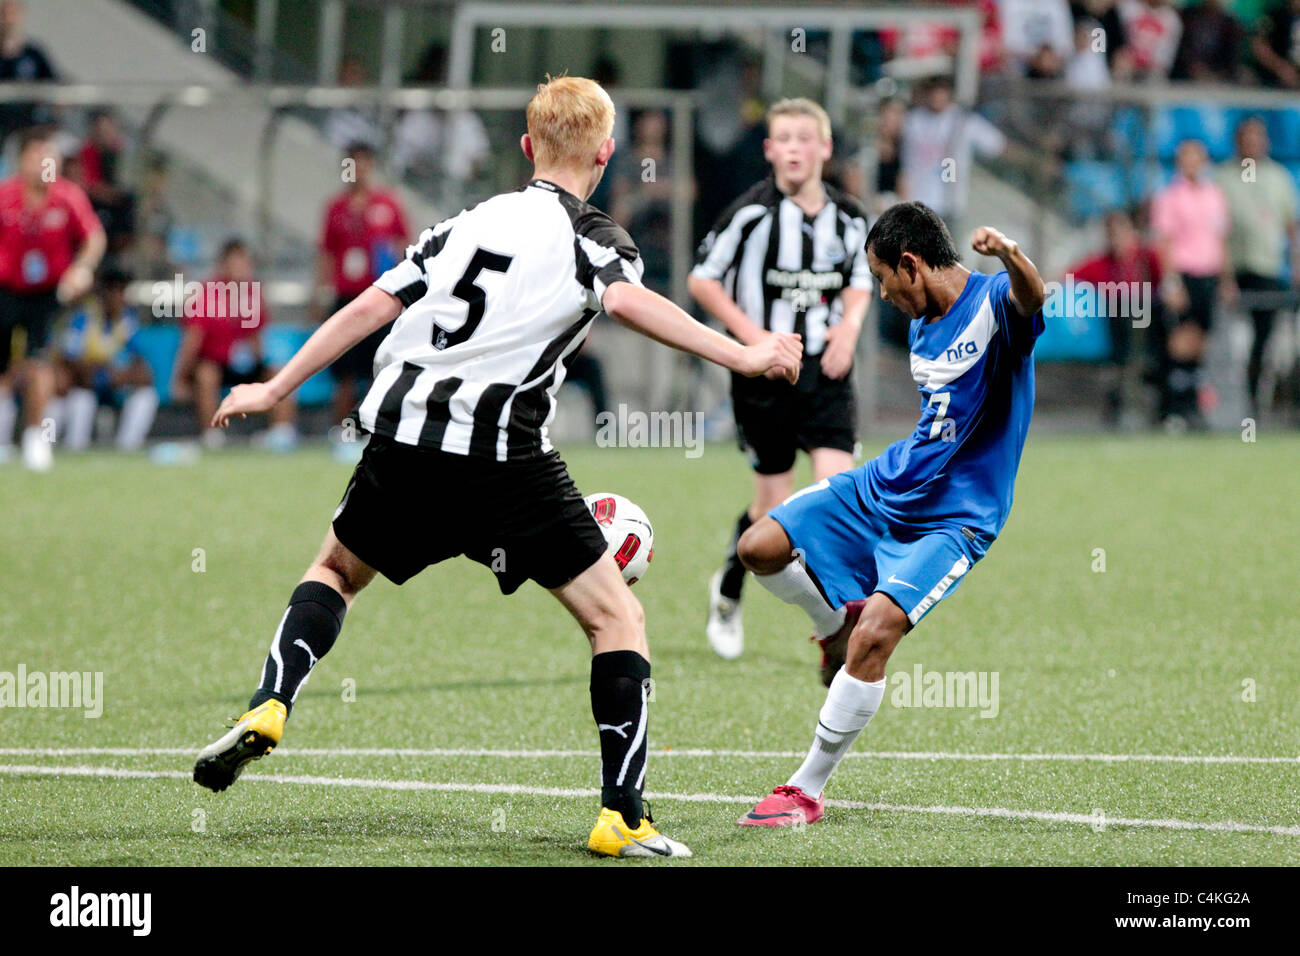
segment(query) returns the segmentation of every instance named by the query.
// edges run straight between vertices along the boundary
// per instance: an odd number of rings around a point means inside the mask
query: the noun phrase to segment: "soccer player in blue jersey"
[[[998,258],[1006,269],[989,275],[964,268],[942,219],[922,203],[912,202],[891,206],[874,225],[866,240],[868,263],[882,297],[910,317],[910,368],[922,397],[920,420],[912,433],[863,466],[802,489],[753,525],[739,540],[740,559],[774,595],[809,612],[823,650],[822,677],[829,687],[809,754],[793,776],[737,822],[745,826],[779,826],[817,821],[823,814],[822,791],[833,770],[878,709],[886,690],[885,665],[898,642],[945,596],[952,593],[997,537],[1011,509],[1013,486],[1034,403],[1033,345],[1043,330],[1044,285],[1037,269],[1014,242],[992,227],[977,228],[971,240],[976,253]]]

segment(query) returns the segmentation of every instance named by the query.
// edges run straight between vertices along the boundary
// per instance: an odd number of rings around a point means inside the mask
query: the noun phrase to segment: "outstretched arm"
[[[802,360],[802,344],[798,335],[783,333],[767,334],[754,345],[744,346],[698,322],[665,297],[630,282],[615,282],[605,290],[602,302],[604,310],[621,323],[661,343],[696,355],[736,372],[751,377],[771,372],[793,383],[797,381]]]
[[[1020,249],[1017,242],[1008,238],[998,230],[985,226],[977,229],[972,238],[972,249],[982,255],[997,257],[1007,270],[1010,286],[1010,298],[1018,313],[1024,318],[1030,318],[1042,309],[1045,299],[1044,283],[1035,265]]]
[[[321,325],[286,365],[266,383],[236,386],[221,404],[211,423],[213,427],[225,427],[232,416],[244,417],[248,414],[268,411],[289,395],[306,380],[330,364],[350,348],[400,314],[403,307],[397,298],[376,287],[372,286]]]
[[[707,278],[691,275],[688,279],[688,289],[691,295],[706,309],[719,320],[736,339],[745,344],[754,344],[761,340],[767,333],[750,319],[729,296],[721,282],[715,279]]]

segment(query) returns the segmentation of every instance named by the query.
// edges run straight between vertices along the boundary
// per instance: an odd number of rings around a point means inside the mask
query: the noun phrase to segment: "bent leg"
[[[742,538],[739,545],[739,554],[746,567],[753,571],[758,582],[782,601],[799,606],[808,613],[813,622],[815,636],[822,638],[835,633],[844,622],[845,613],[842,607],[832,607],[801,560],[796,560],[795,551],[783,526],[770,516],[766,516],[753,526]]]

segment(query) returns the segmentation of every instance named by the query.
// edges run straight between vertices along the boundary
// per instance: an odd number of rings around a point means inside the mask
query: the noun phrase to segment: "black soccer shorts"
[[[760,377],[750,378],[732,373],[732,399],[739,444],[757,475],[783,474],[793,467],[798,450],[809,451],[816,448],[830,448],[853,453],[856,440],[857,420],[852,368],[843,379],[832,379],[822,372],[819,355],[806,357],[797,384]]]
[[[54,319],[59,307],[55,293],[19,294],[0,289],[0,375],[7,371],[12,357],[13,332],[18,328],[23,328],[26,337],[23,354],[16,357],[46,358],[48,351]]]
[[[332,521],[337,539],[361,560],[399,586],[428,566],[462,554],[494,571],[502,594],[511,594],[530,578],[547,589],[561,586],[591,567],[607,549],[607,542],[556,451],[524,461],[501,462],[409,445],[376,435],[370,438]]]

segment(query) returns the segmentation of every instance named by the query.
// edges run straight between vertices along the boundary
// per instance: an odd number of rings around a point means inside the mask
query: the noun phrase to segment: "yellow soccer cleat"
[[[231,785],[248,762],[270,753],[281,739],[287,717],[287,709],[281,701],[271,699],[250,710],[237,719],[235,726],[222,737],[201,751],[196,761],[193,776],[195,782],[216,792],[222,791]]]
[[[647,815],[634,831],[626,824],[620,812],[603,807],[599,818],[589,837],[588,848],[592,853],[615,857],[689,857],[693,855],[688,847],[661,834]]]

